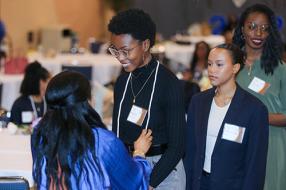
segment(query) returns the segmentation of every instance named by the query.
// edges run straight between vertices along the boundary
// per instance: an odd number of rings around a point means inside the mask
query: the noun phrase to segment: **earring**
[[[241,34],[241,39],[243,39],[244,41],[245,38],[243,34]]]

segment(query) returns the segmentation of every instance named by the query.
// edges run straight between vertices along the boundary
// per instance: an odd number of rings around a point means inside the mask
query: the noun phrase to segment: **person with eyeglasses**
[[[164,66],[151,55],[150,50],[155,42],[156,27],[150,16],[142,10],[136,9],[130,9],[119,13],[112,18],[109,22],[108,29],[111,33],[111,41],[109,49],[110,53],[121,63],[123,68],[126,72],[119,76],[114,87],[114,104],[112,129],[117,136],[124,142],[127,149],[132,152],[133,148],[132,144],[138,137],[143,129],[151,129],[153,138],[152,145],[146,155],[147,159],[153,167],[150,179],[150,184],[149,189],[153,189],[160,190],[164,189],[169,190],[173,189],[180,190],[185,190],[185,173],[182,161],[185,143],[185,127],[186,123],[184,106],[183,89],[175,75]]]
[[[286,66],[282,61],[283,43],[277,25],[275,13],[268,6],[261,4],[254,4],[243,11],[241,15],[233,37],[233,43],[238,45],[246,54],[246,65],[238,75],[237,80],[238,84],[257,97],[267,106],[269,114],[269,140],[266,176],[264,190],[286,190],[286,164],[285,160],[286,156],[286,89]]]

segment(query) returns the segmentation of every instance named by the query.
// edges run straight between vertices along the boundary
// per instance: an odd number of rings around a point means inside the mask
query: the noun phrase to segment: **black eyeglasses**
[[[129,49],[120,49],[118,50],[113,47],[109,47],[108,49],[109,51],[114,57],[119,58],[121,54],[124,58],[128,58],[131,51],[138,47],[140,45],[138,45],[134,47]]]

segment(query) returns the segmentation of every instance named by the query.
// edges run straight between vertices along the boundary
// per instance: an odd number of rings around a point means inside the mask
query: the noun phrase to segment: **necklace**
[[[155,68],[154,68],[144,83],[141,88],[136,95],[134,92],[133,85],[133,81],[132,83],[133,79],[131,74],[131,81],[130,79],[131,85],[131,89],[133,97],[133,105],[135,103],[136,99],[136,98],[141,92],[144,88],[150,78],[154,72],[155,70]]]
[[[31,94],[29,97],[33,111],[35,119],[37,119],[39,117],[38,112],[38,108],[36,106],[35,102],[32,97]],[[43,115],[45,113],[47,109],[47,105],[46,104],[45,97],[43,100],[44,106]]]
[[[252,71],[252,65],[253,64],[249,65],[248,71],[248,75],[249,77]]]
[[[234,95],[228,97],[224,97],[220,96],[219,95],[218,91],[215,92],[215,98],[216,96],[217,100],[223,104],[223,106],[226,106],[232,99]]]

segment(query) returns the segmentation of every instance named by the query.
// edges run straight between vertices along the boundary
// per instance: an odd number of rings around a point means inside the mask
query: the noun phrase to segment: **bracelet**
[[[140,150],[135,150],[133,153],[133,157],[138,156],[145,158],[146,157],[144,152]]]

